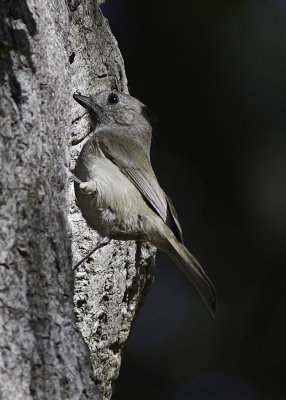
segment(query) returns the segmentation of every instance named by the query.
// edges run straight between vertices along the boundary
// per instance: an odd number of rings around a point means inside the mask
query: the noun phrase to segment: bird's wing
[[[100,148],[105,156],[118,166],[122,173],[131,180],[134,185],[140,192],[144,199],[169,227],[173,232],[179,241],[183,242],[182,237],[182,232],[175,209],[171,201],[160,187],[148,157],[136,144],[130,144],[127,151],[125,143],[118,142],[114,143],[110,140],[102,139],[98,141]]]
[[[165,194],[168,205],[168,209],[167,224],[173,232],[179,241],[183,244],[183,238],[182,229],[178,219],[177,213],[173,204],[170,198],[166,195]]]

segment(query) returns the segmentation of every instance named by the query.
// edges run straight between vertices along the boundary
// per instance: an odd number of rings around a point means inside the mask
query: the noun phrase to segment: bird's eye
[[[114,104],[118,102],[119,100],[118,96],[116,94],[112,93],[108,96],[108,101],[110,104]]]

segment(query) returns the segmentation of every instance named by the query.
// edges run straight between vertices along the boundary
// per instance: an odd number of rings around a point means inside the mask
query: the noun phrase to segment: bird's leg
[[[103,238],[98,242],[98,243],[95,248],[94,248],[83,258],[72,267],[74,271],[74,269],[75,269],[81,264],[88,258],[96,251],[101,248],[107,245],[111,240],[112,239],[107,236]]]
[[[69,170],[69,174],[72,179],[79,184],[84,183],[78,178]]]
[[[70,171],[69,170],[69,174],[72,179],[77,183],[78,183],[80,188],[84,193],[88,194],[95,193],[97,188],[96,187],[96,182],[92,181],[84,182],[82,181],[78,178]]]
[[[74,270],[88,258],[97,250],[103,247],[108,244],[111,240],[112,239],[107,236],[106,236],[99,241],[95,248],[94,248],[83,258],[72,267],[73,269]],[[95,183],[93,182],[83,182],[78,178],[70,171],[70,177],[76,182],[77,182],[82,190],[87,193],[91,193],[96,191]]]

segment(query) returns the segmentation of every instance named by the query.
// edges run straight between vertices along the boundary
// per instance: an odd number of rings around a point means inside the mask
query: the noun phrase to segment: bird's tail
[[[169,255],[176,264],[184,273],[194,286],[202,298],[209,310],[212,316],[215,317],[216,313],[216,292],[214,286],[209,278],[199,263],[186,248],[184,245],[177,241],[175,237],[168,239],[169,243],[171,246],[171,251],[168,252]]]

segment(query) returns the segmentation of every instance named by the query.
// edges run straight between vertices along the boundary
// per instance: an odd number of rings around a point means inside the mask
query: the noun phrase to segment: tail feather
[[[213,318],[215,317],[216,313],[216,292],[214,286],[209,278],[199,263],[186,248],[183,244],[180,243],[174,239],[169,241],[171,245],[172,249],[168,254],[177,265],[184,273],[194,286],[202,298],[209,310]]]

